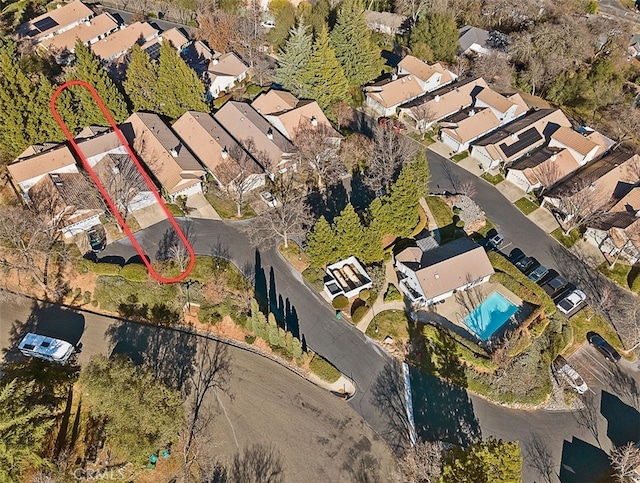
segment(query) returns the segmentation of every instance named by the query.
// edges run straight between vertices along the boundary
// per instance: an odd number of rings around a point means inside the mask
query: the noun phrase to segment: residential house
[[[295,149],[292,143],[279,131],[275,128],[249,104],[237,101],[228,101],[214,114],[214,118],[248,151],[270,172],[277,171],[283,172],[287,170],[296,168],[295,157]]]
[[[161,38],[170,42],[174,48],[180,52],[182,52],[185,48],[189,46],[190,41],[183,31],[179,28],[174,27],[165,31],[161,33]]]
[[[547,190],[557,183],[568,177],[582,166],[603,155],[613,146],[614,141],[593,130],[587,134],[580,134],[568,127],[563,126],[552,132],[550,142],[543,148],[529,153],[509,165],[506,178],[508,180],[527,192]]]
[[[192,111],[188,111],[173,124],[172,128],[184,143],[195,155],[220,186],[226,189],[227,185],[219,171],[226,160],[237,162],[253,162],[253,170],[247,167],[247,175],[243,182],[243,187],[247,192],[265,185],[265,169],[253,156],[244,149],[240,143],[223,128],[217,120],[207,113]]]
[[[146,22],[136,22],[112,34],[91,46],[92,50],[96,56],[104,62],[109,62],[114,60],[125,54],[137,43],[142,45],[159,36],[159,31]]]
[[[234,87],[237,83],[242,81],[248,77],[250,68],[233,52],[229,52],[211,60],[205,75],[208,82],[208,89],[209,95],[213,98],[218,97],[221,93]]]
[[[487,55],[490,51],[491,47],[487,44],[490,36],[489,31],[472,26],[467,25],[459,29],[459,44],[458,55],[468,55],[472,54],[481,55]]]
[[[100,223],[99,217],[104,213],[104,204],[100,194],[84,174],[76,173],[49,173],[41,178],[38,182],[29,189],[28,196],[31,205],[38,212],[48,217],[51,223],[59,228],[67,238],[86,230]]]
[[[468,78],[464,80],[459,80],[446,86],[421,96],[414,100],[399,106],[399,118],[410,119],[415,124],[418,130],[426,131],[435,123],[473,105],[477,94],[488,86],[483,78]]]
[[[78,148],[86,159],[89,165],[93,167],[105,156],[109,154],[127,154],[127,150],[122,144],[116,133],[109,128],[98,130],[97,131],[86,127],[76,138]],[[80,137],[84,132],[87,136]],[[88,135],[92,132],[96,133],[93,135]]]
[[[633,266],[640,261],[640,187],[634,187],[605,213],[588,222],[585,233],[585,239],[597,247],[611,260],[621,258]]]
[[[506,124],[523,115],[528,111],[528,107],[520,95],[516,94],[506,97],[488,88],[484,88],[476,96],[474,106],[467,111],[462,111],[441,122],[440,136],[442,141],[450,147],[454,153],[466,150],[475,141],[501,126]]]
[[[110,34],[118,30],[120,26],[114,17],[108,13],[103,13],[62,33],[42,41],[39,46],[43,49],[48,51],[59,57],[67,53],[73,53],[77,39],[80,40],[84,45],[89,46],[105,38]]]
[[[527,153],[544,144],[549,143],[552,134],[560,127],[571,127],[570,122],[560,109],[540,109],[532,111],[473,143],[469,154],[479,161],[485,171],[508,165],[513,161],[523,156]]]
[[[365,13],[365,21],[370,30],[392,36],[406,33],[407,29],[406,28],[408,17],[389,12],[381,12],[366,10]]]
[[[35,184],[50,173],[58,174],[65,173],[79,173],[76,161],[70,149],[65,145],[52,144],[54,145],[35,145],[28,148],[11,164],[7,166],[8,173],[13,184],[16,188],[24,197],[28,199],[28,192]]]
[[[631,36],[631,37],[628,48],[628,51],[631,57],[638,57],[640,54],[640,34],[635,34]]]
[[[150,113],[136,112],[129,117],[120,127],[123,134],[138,156],[140,161],[144,163],[167,195],[171,202],[175,202],[178,196],[188,196],[198,193],[202,193],[202,181],[205,171],[197,160],[168,126],[162,120],[157,114]]]
[[[267,92],[261,94],[255,98],[251,104],[255,110],[264,116],[288,111],[295,108],[299,101],[293,94],[287,91],[271,89]]]
[[[306,126],[316,129],[321,128],[323,134],[330,143],[334,145],[339,145],[342,138],[341,134],[335,130],[316,101],[311,101],[305,100],[298,103],[295,108],[286,111],[264,115],[267,120],[290,141],[294,141],[298,131]]]
[[[62,33],[90,20],[95,14],[91,9],[80,1],[74,1],[64,5],[58,4],[56,8],[33,19],[18,26],[16,33],[19,37],[28,38],[34,43],[38,43]]]
[[[366,290],[371,288],[373,284],[372,280],[358,260],[353,255],[346,259],[327,266],[324,288],[326,294],[332,299],[340,295],[344,295],[348,299],[359,295],[362,290]]]
[[[468,238],[460,238],[442,246],[424,251],[419,246],[409,247],[395,255],[395,266],[398,273],[400,288],[411,304],[420,306],[431,305],[444,300],[456,293],[486,282],[494,272],[493,268],[484,249]]]
[[[397,73],[388,78],[365,87],[366,104],[380,116],[390,116],[396,114],[396,108],[419,97],[426,92],[431,91],[453,82],[457,76],[439,64],[430,65],[412,56],[408,55],[398,64]]]
[[[557,211],[562,215],[572,216],[572,214],[562,213],[563,200],[568,198],[576,200],[581,204],[586,204],[586,208],[595,212],[602,210],[622,199],[628,192],[640,182],[640,156],[631,152],[615,151],[597,160],[584,166],[562,181],[543,193],[544,204],[551,209]]]

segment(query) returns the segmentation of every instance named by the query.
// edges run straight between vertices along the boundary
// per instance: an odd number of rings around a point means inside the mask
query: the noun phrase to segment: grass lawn
[[[467,151],[463,151],[465,152],[462,152],[452,156],[451,159],[453,161],[457,163],[466,158],[469,156],[469,152]]]
[[[376,340],[382,340],[389,335],[396,341],[400,340],[405,341],[409,339],[408,324],[408,319],[404,310],[388,310],[377,314],[367,328],[366,335]],[[379,327],[376,333],[376,327]]]
[[[552,231],[550,234],[564,246],[568,248],[572,247],[580,238],[580,233],[575,229],[571,230],[568,235],[564,235],[563,229],[559,227]]]
[[[332,383],[336,382],[340,378],[341,374],[336,368],[323,358],[316,354],[311,361],[309,365],[309,369],[316,375],[327,382]]]
[[[235,202],[229,199],[210,192],[205,195],[206,198],[223,220],[224,219],[236,219],[237,209]],[[242,217],[239,219],[245,219],[255,217],[256,214],[249,204],[245,202],[242,208]]]
[[[527,197],[522,197],[514,203],[516,207],[520,209],[526,216],[540,207],[537,204],[533,202]]]
[[[628,275],[631,270],[631,266],[625,264],[618,261],[612,269],[609,266],[609,262],[604,262],[598,266],[598,271],[621,286],[627,289],[629,288],[628,281]]]
[[[492,175],[488,173],[484,173],[480,176],[490,183],[494,185],[496,185],[504,181],[504,177],[500,174],[494,175]]]
[[[588,305],[569,320],[571,326],[573,330],[573,338],[571,344],[565,349],[564,354],[566,356],[570,355],[578,349],[586,340],[586,334],[591,331],[598,333],[613,346],[618,350],[622,350],[622,344],[616,332],[610,324],[599,314],[595,312]]]
[[[447,226],[451,224],[453,220],[453,213],[449,205],[441,198],[437,196],[427,196],[426,201],[438,227],[442,228]]]
[[[180,217],[184,216],[184,212],[183,211],[178,205],[171,203],[167,203],[166,205],[169,212],[175,217]]]
[[[284,243],[280,243],[278,246],[279,251],[296,270],[301,273],[310,265],[309,258],[306,254],[296,243],[289,241],[287,249],[284,247]]]
[[[158,284],[139,282],[131,282],[120,276],[112,276],[104,275],[97,278],[94,296],[102,309],[117,313],[121,304],[130,304],[135,303],[152,307],[163,307],[167,305],[168,300],[170,304],[178,298],[178,292],[177,285],[173,284]]]

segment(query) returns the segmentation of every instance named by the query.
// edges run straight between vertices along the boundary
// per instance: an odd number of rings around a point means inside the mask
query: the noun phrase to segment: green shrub
[[[130,281],[137,282],[145,282],[148,278],[148,272],[146,266],[142,264],[132,263],[124,266],[120,271],[120,275],[126,279]]]
[[[403,297],[402,296],[402,295],[396,287],[395,285],[390,283],[384,296],[384,302],[401,301]]]
[[[348,307],[349,303],[348,299],[343,295],[339,295],[333,299],[332,302],[332,306],[337,310],[342,310]]]
[[[221,321],[225,314],[223,308],[219,305],[206,305],[200,307],[198,314],[198,318],[200,322],[209,324],[214,325]]]
[[[108,263],[93,263],[91,266],[91,270],[98,276],[102,275],[106,275],[110,276],[119,275],[121,270],[120,265]]]
[[[77,271],[82,274],[85,274],[92,270],[93,265],[96,263],[92,261],[84,258],[80,258],[76,260],[74,264]]]
[[[365,302],[369,299],[371,295],[370,290],[366,289],[364,289],[360,291],[359,295],[359,299]]]
[[[537,338],[542,335],[549,324],[549,317],[538,317],[529,327],[529,331],[532,337]]]
[[[335,367],[326,360],[315,353],[309,365],[309,369],[316,375],[325,381],[330,383],[334,383],[340,378],[341,374]]]
[[[83,303],[85,304],[89,304],[91,301],[92,293],[89,291],[85,291],[83,295]]]
[[[352,315],[352,320],[354,324],[358,324],[364,317],[368,312],[370,310],[369,306],[365,305],[359,305],[355,310]]]
[[[256,338],[256,336],[254,335],[245,335],[244,339],[247,344],[252,344],[255,342]]]
[[[322,269],[318,268],[309,267],[302,272],[302,277],[320,293],[324,288],[324,281],[325,273]]]

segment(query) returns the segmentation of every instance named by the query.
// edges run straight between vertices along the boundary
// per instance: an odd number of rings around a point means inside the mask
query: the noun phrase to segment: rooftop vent
[[[557,157],[557,154],[553,154],[550,158],[551,161],[556,161]]]
[[[221,152],[221,155],[222,159],[226,159],[228,156],[228,151],[226,147],[226,145]]]
[[[266,133],[269,140],[273,140],[273,132],[272,128],[269,128]]]
[[[220,61],[216,58],[214,59],[212,59],[212,65],[217,65],[219,62]]]
[[[398,77],[397,74],[393,73],[395,74],[392,74],[391,80],[393,81],[397,80]]]
[[[475,111],[476,110],[472,109],[468,112],[468,116],[470,117],[475,115]]]
[[[435,103],[436,102],[439,102],[440,100],[440,95],[436,95],[434,98]]]
[[[317,127],[318,126],[318,122],[316,117],[314,116],[312,116],[310,120],[313,127]]]
[[[510,137],[514,142],[517,142],[519,138],[518,137],[517,133],[512,133],[511,132]]]
[[[439,279],[439,274],[437,273],[435,273],[434,276],[435,279]]]

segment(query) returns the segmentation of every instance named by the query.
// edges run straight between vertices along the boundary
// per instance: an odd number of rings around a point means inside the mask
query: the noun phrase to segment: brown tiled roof
[[[80,1],[74,1],[54,9],[20,25],[16,30],[16,33],[21,36],[28,36],[32,38],[39,38],[86,18],[92,17],[95,13]]]
[[[399,105],[421,95],[424,91],[414,76],[408,75],[400,76],[395,80],[389,80],[380,82],[366,88],[367,90],[366,95],[372,98],[384,107],[389,108]]]
[[[189,40],[180,29],[174,27],[163,32],[161,34],[162,39],[170,42],[176,49],[180,49],[184,47],[189,41]]]
[[[475,114],[457,122],[457,127],[450,127],[442,128],[441,131],[445,132],[460,143],[464,143],[470,141],[499,126],[500,122],[491,109],[486,108],[479,111],[476,110]]]
[[[222,55],[218,58],[210,61],[208,68],[209,74],[226,76],[237,77],[250,68],[233,52],[229,52]]]
[[[440,84],[446,84],[454,80],[452,74],[439,63],[437,63],[430,65],[419,59],[411,55],[407,55],[399,62],[398,66],[420,79],[426,82],[434,75],[439,73],[441,76]]]
[[[73,52],[75,44],[78,39],[84,43],[103,35],[110,33],[118,28],[118,22],[108,13],[104,13],[93,18],[88,23],[82,23],[73,28],[44,41],[40,45],[49,50],[56,52],[61,52],[66,51]]]
[[[168,126],[167,126],[157,114],[137,112],[133,114],[120,126],[125,137],[141,159],[168,193],[172,194],[199,183],[200,177],[205,174],[204,169]]]
[[[471,281],[479,280],[494,273],[493,268],[483,248],[467,238],[460,238],[437,248],[422,253],[420,260],[415,262],[409,260],[417,254],[413,246],[399,253],[396,259],[400,260],[406,259],[405,265],[415,271],[421,286],[427,298],[432,299],[465,285]],[[408,255],[403,253],[409,249]]]
[[[27,158],[22,159],[7,166],[10,175],[14,182],[18,184],[33,178],[70,166],[76,166],[76,161],[69,148],[65,145],[61,145],[55,148],[45,151]]]
[[[271,89],[267,92],[259,95],[251,104],[256,110],[264,116],[271,114],[287,111],[296,107],[298,100],[294,95],[289,92],[285,91]]]
[[[128,50],[141,40],[148,40],[157,35],[158,31],[146,22],[136,22],[112,34],[100,41],[92,45],[91,48],[96,56],[104,60],[110,59],[120,53]]]
[[[595,142],[578,133],[569,127],[562,127],[553,133],[552,138],[572,149],[584,156],[591,152],[596,145]]]
[[[301,101],[295,108],[282,113],[276,114],[269,116],[269,119],[273,118],[277,119],[278,123],[274,123],[278,129],[282,128],[285,135],[289,139],[293,140],[298,129],[305,123],[310,123],[312,118],[315,118],[318,124],[324,126],[327,137],[340,138],[343,136],[335,130],[319,106],[316,101]]]

